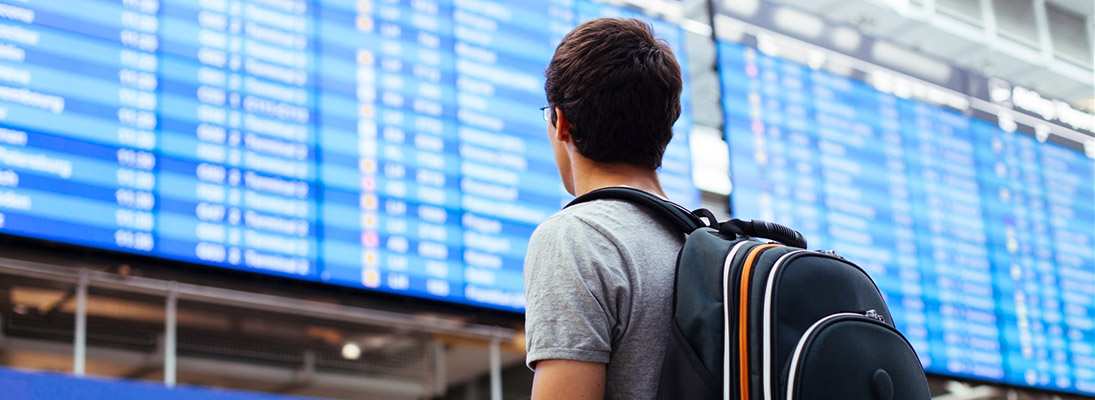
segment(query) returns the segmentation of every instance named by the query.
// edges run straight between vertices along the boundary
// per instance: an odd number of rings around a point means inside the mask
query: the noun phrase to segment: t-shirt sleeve
[[[606,268],[606,260],[620,261],[619,251],[615,244],[593,226],[574,216],[556,216],[561,218],[550,218],[538,227],[531,239],[524,270],[526,293],[526,328],[527,365],[533,370],[537,361],[548,359],[561,359],[592,362],[609,363],[612,347],[612,336],[619,304],[615,294],[620,284],[620,277],[613,275],[614,268]]]

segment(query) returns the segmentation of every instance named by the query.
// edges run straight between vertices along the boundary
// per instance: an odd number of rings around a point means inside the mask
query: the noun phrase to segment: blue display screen
[[[44,373],[5,368],[0,368],[0,383],[5,389],[4,398],[14,400],[57,400],[82,398],[109,399],[205,400],[306,400],[311,398],[240,391],[197,387],[186,385],[168,387],[161,383],[130,380],[107,379],[99,377],[78,377],[66,374],[51,372]]]
[[[751,47],[720,41],[717,50],[734,189],[730,200],[736,217],[778,221],[800,230],[815,249],[832,249],[856,262],[873,277],[886,298],[898,328],[908,337],[928,372],[1061,391],[1095,394],[1095,161],[1079,151],[934,105],[881,92],[862,82],[764,54]]]
[[[0,232],[189,262],[514,311],[523,311],[522,263],[528,239],[536,225],[570,199],[559,179],[539,108],[544,105],[543,72],[561,38],[578,23],[599,16],[639,16],[629,11],[584,0],[487,2],[482,0],[342,1],[264,0],[152,0],[78,1],[0,1]],[[670,197],[696,207],[700,193],[692,186],[687,143],[691,114],[686,92],[683,113],[661,175]],[[679,27],[653,20],[656,33],[669,41],[687,72]]]

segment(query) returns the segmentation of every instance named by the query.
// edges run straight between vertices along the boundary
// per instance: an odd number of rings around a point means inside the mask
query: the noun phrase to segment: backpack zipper
[[[865,312],[865,316],[869,318],[877,320],[881,322],[885,322],[885,318],[881,315],[877,313],[878,312],[874,309],[870,309]]]
[[[749,400],[751,391],[749,379],[749,353],[748,349],[749,285],[753,266],[756,262],[759,254],[765,250],[783,246],[779,244],[765,244],[751,249],[742,266],[742,271],[740,279],[738,322],[738,348],[739,374],[740,400]]]

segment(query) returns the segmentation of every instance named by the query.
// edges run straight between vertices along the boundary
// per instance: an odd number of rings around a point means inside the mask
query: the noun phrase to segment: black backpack
[[[572,201],[569,205],[600,199],[620,199],[640,205],[654,211],[688,235],[679,254],[676,269],[673,324],[670,329],[657,399],[818,400],[928,400],[930,395],[923,369],[913,348],[892,323],[892,318],[879,290],[864,270],[833,252],[806,250],[806,242],[798,232],[771,222],[732,220],[719,224],[708,209],[692,211],[640,190],[622,187],[597,189]]]

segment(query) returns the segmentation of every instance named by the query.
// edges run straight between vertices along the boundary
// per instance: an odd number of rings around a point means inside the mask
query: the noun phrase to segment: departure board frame
[[[928,373],[1014,387],[1083,395],[1095,394],[1095,282],[1095,127],[1095,118],[1028,89],[947,65],[947,73],[928,78],[871,57],[874,39],[855,33],[857,40],[846,40],[853,28],[826,23],[813,38],[779,27],[775,17],[778,6],[763,3],[748,13],[718,3],[714,20],[726,138],[731,149],[732,214],[740,218],[768,218],[801,229],[813,248],[832,249],[858,263],[876,280],[890,307],[898,328],[910,339]]]
[[[700,193],[692,184],[687,142],[692,120],[683,32],[678,26],[634,10],[588,0],[494,2],[481,0],[198,0],[92,0],[75,7],[63,1],[0,2],[0,226],[0,234],[180,262],[510,312],[523,311],[523,255],[534,226],[572,198],[562,187],[538,109],[544,103],[542,74],[559,40],[580,22],[597,17],[634,17],[648,20],[676,52],[684,74],[683,110],[660,173],[670,198],[697,207]]]

